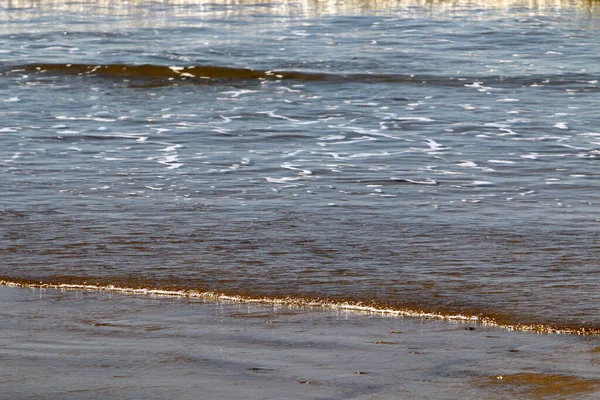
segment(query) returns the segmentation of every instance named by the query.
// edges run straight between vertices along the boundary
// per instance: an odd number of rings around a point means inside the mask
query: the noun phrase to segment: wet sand
[[[600,395],[600,338],[594,336],[544,335],[510,331],[464,323],[422,319],[378,316],[354,312],[202,301],[179,298],[161,298],[110,293],[13,288],[0,286],[0,298],[3,306],[0,312],[0,382],[3,399],[167,399],[457,399],[545,399],[549,398],[594,399]]]

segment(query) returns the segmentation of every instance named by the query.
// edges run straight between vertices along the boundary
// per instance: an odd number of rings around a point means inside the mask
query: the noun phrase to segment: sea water
[[[293,1],[107,0],[57,1],[9,0],[0,5],[0,278],[7,284],[148,291],[198,297],[210,296],[291,304],[354,308],[400,314],[455,318],[538,332],[600,333],[600,192],[600,7],[594,1]]]

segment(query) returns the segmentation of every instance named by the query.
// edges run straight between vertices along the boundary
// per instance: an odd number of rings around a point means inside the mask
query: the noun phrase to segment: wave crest
[[[71,64],[39,63],[0,67],[0,75],[31,74],[50,74],[72,76],[85,76],[148,82],[157,85],[165,85],[183,82],[199,84],[209,84],[214,82],[231,81],[284,80],[348,83],[387,83],[458,87],[480,89],[492,85],[496,87],[542,87],[565,86],[584,91],[600,90],[597,85],[589,83],[598,80],[597,76],[584,73],[575,74],[569,73],[555,75],[495,76],[449,76],[379,73],[362,73],[291,71],[282,71],[216,66],[169,66],[153,64],[108,64],[104,65],[92,64]]]

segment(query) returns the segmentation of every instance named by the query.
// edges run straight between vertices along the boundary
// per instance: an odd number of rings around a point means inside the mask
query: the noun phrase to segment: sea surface
[[[190,296],[227,296],[243,300],[382,310],[403,315],[468,318],[490,325],[541,332],[600,333],[600,3],[593,1],[437,1],[285,0],[281,1],[119,0],[7,0],[0,3],[0,279],[6,284],[122,290],[138,289]]]

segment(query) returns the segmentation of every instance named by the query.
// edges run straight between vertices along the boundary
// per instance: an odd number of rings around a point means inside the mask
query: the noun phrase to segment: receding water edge
[[[395,317],[406,317],[438,320],[498,328],[510,331],[517,331],[541,334],[558,334],[586,336],[591,335],[600,335],[600,329],[594,328],[560,326],[547,324],[511,324],[501,323],[490,317],[479,315],[441,313],[433,311],[415,309],[382,307],[375,305],[368,305],[363,302],[343,301],[337,301],[325,298],[287,297],[256,297],[222,293],[214,291],[174,290],[146,287],[126,287],[108,284],[108,285],[80,283],[59,283],[7,280],[0,280],[0,286],[19,288],[42,289],[51,289],[71,291],[107,292],[129,295],[163,297],[173,297],[197,299],[214,302],[220,301],[249,304],[274,305],[303,308],[346,311],[360,313],[385,315]]]

